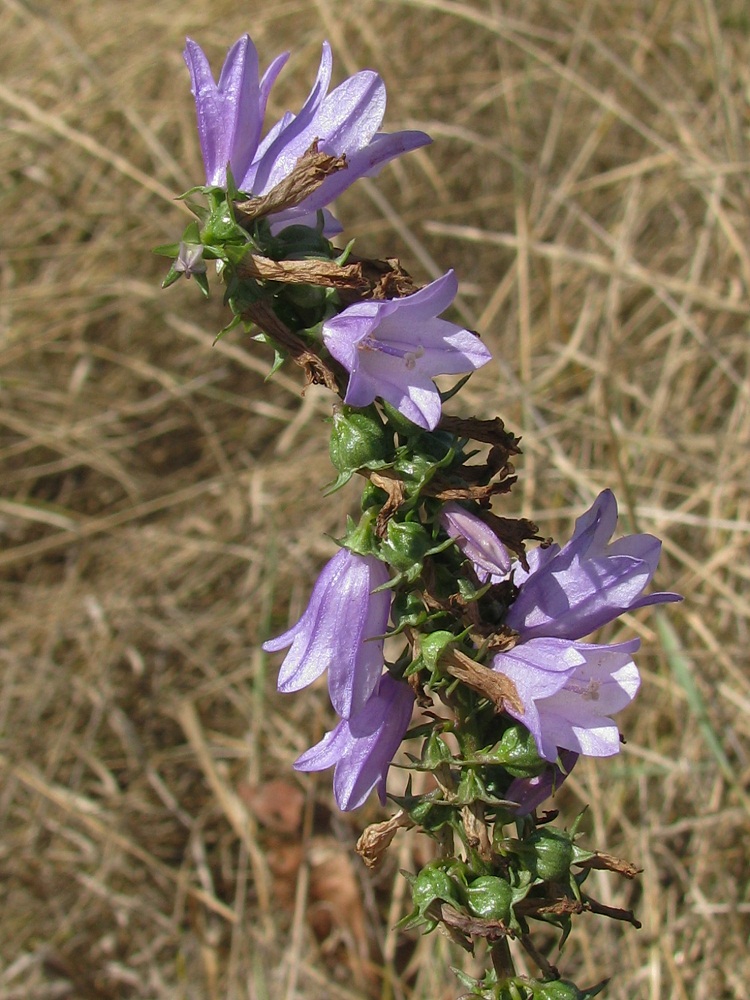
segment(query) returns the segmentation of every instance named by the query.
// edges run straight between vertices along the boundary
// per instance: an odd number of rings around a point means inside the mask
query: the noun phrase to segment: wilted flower
[[[483,583],[489,579],[504,578],[510,572],[511,562],[508,551],[488,524],[457,503],[449,502],[444,506],[440,515],[440,523],[449,536],[455,540],[459,548],[473,564],[478,578]]]
[[[432,377],[441,374],[464,374],[479,368],[491,359],[490,353],[477,336],[453,323],[437,318],[452,302],[459,289],[453,270],[409,296],[385,301],[370,300],[354,304],[324,323],[322,331],[325,346],[350,374],[344,402],[356,407],[368,406],[377,396],[392,404],[405,417],[420,427],[431,430],[438,424],[441,412],[441,399]]]
[[[504,794],[505,798],[516,803],[518,807],[515,811],[516,816],[521,817],[528,815],[551,796],[555,794],[572,770],[580,755],[571,750],[561,750],[556,763],[548,763],[541,774],[531,777],[523,777],[515,779]]]
[[[178,255],[173,265],[173,270],[184,274],[187,279],[196,274],[205,274],[207,269],[205,261],[203,259],[203,246],[199,244],[191,244],[181,241],[178,250]]]
[[[506,711],[525,725],[534,737],[539,754],[548,761],[555,761],[560,748],[591,756],[609,756],[619,751],[619,731],[609,716],[624,708],[634,697],[641,681],[631,655],[639,646],[639,639],[616,645],[593,645],[556,638],[534,638],[494,657],[491,666],[515,683],[522,711],[506,704]]]
[[[204,52],[195,42],[188,38],[184,55],[190,73],[197,114],[199,135],[208,185],[226,186],[226,168],[228,163],[239,190],[258,196],[264,195],[291,173],[297,161],[317,139],[320,152],[347,156],[347,167],[326,178],[318,189],[299,205],[274,215],[274,222],[300,222],[327,205],[358,178],[373,173],[388,160],[432,141],[424,132],[404,131],[389,134],[379,133],[386,106],[385,86],[380,76],[372,71],[357,72],[328,94],[332,68],[331,47],[325,42],[316,82],[298,115],[287,112],[261,141],[264,116],[270,90],[289,55],[277,56],[259,82],[257,50],[249,36],[245,34],[229,51],[217,85]]]
[[[346,812],[362,805],[372,790],[376,787],[382,804],[386,802],[386,778],[389,765],[409,726],[415,696],[407,684],[395,680],[388,674],[383,674],[377,690],[360,710],[348,719],[344,719],[316,745],[301,755],[294,764],[295,769],[303,771],[319,771],[334,766],[334,793],[338,807]]]
[[[361,556],[343,547],[323,569],[315,585],[307,608],[298,622],[283,634],[264,643],[262,649],[272,652],[291,646],[280,668],[278,691],[293,692],[306,687],[328,669],[328,684],[332,705],[339,715],[346,718],[361,710],[377,686],[383,664],[383,635],[386,630],[390,606],[389,591],[371,592],[388,581],[388,572],[384,564],[373,556]]]
[[[577,520],[572,538],[562,549],[556,545],[529,553],[529,572],[518,566],[514,572],[514,582],[520,587],[518,596],[507,612],[506,624],[519,633],[524,641],[542,636],[580,639],[627,611],[653,604],[681,600],[680,596],[672,593],[657,593],[641,596],[656,571],[662,545],[656,537],[646,534],[630,535],[608,544],[617,522],[617,503],[611,491],[604,490],[588,511]]]

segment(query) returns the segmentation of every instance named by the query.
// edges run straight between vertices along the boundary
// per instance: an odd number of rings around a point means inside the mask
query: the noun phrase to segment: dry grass
[[[0,850],[0,998],[382,998],[436,1000],[457,994],[445,940],[399,941],[390,929],[405,905],[398,874],[425,847],[404,835],[391,866],[374,880],[346,859],[362,819],[331,811],[328,778],[297,781],[288,763],[320,733],[328,718],[322,691],[282,700],[257,642],[298,611],[354,496],[346,491],[324,503],[328,399],[318,391],[301,400],[294,370],[264,384],[264,352],[237,332],[210,347],[222,319],[218,297],[205,306],[191,286],[159,292],[163,264],[148,252],[180,231],[184,218],[171,197],[201,177],[192,105],[180,52],[188,31],[218,60],[240,31],[251,30],[266,62],[285,46],[296,52],[274,96],[274,114],[304,98],[324,36],[334,43],[339,73],[376,65],[390,85],[389,127],[425,127],[437,142],[346,197],[339,213],[366,252],[396,253],[423,280],[453,265],[461,276],[463,317],[482,332],[500,362],[479,373],[467,402],[483,417],[500,411],[525,437],[522,478],[512,504],[559,536],[599,489],[610,484],[621,499],[624,527],[657,532],[666,541],[660,584],[686,594],[685,604],[627,622],[644,639],[642,696],[622,721],[630,742],[618,761],[579,768],[564,800],[570,818],[588,801],[591,843],[637,860],[646,870],[636,887],[598,880],[602,898],[638,908],[642,932],[583,918],[561,964],[584,984],[616,971],[612,1000],[747,997],[750,918],[748,804],[750,713],[750,495],[748,491],[750,246],[750,20],[744,0],[444,0],[188,2],[6,0],[1,4],[0,201],[5,233],[0,264],[2,439]]]

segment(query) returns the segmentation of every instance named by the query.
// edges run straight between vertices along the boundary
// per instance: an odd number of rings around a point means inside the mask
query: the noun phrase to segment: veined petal
[[[390,595],[387,591],[371,592],[388,581],[388,571],[384,564],[372,556],[360,556],[343,547],[323,569],[313,589],[308,607],[298,622],[283,634],[264,643],[262,649],[271,652],[290,647],[280,669],[277,686],[282,693],[297,691],[311,683],[327,669],[331,699],[338,714],[347,717],[361,708],[375,689],[382,670],[382,636],[386,629],[390,608]]]
[[[314,210],[330,203],[361,177],[375,175],[385,163],[398,156],[424,146],[432,141],[426,134],[418,131],[402,131],[395,133],[377,135],[361,150],[347,155],[347,167],[327,177],[316,191],[300,204],[307,210]]]
[[[214,80],[207,58],[200,47],[191,39],[187,38],[184,56],[191,78],[191,88],[195,99],[199,136],[206,174],[206,183],[221,186],[226,183],[226,167],[228,162],[237,178],[242,176],[249,166],[257,147],[262,125],[262,117],[259,108],[258,58],[256,49],[248,35],[244,35],[229,50],[217,85]]]
[[[440,419],[441,407],[440,395],[432,380],[435,375],[468,373],[490,360],[490,353],[471,332],[435,316],[422,320],[415,320],[415,310],[409,307],[410,300],[421,294],[417,292],[414,296],[352,306],[322,325],[323,341],[331,353],[351,374],[344,401],[353,406],[366,406],[379,396],[393,405],[409,420],[426,429],[434,429]],[[426,301],[436,308],[448,302],[450,293],[455,287],[455,278],[450,272],[436,283]],[[420,308],[427,315],[429,310],[423,299]]]
[[[293,766],[299,771],[316,771],[334,766],[334,793],[340,809],[347,811],[362,805],[373,789],[377,788],[381,801],[385,804],[385,783],[389,765],[408,728],[414,702],[414,695],[409,686],[384,674],[377,690],[357,713],[348,720],[344,719],[315,746],[301,755]]]
[[[290,52],[285,52],[276,57],[269,66],[260,81],[258,106],[261,120],[265,117],[269,95],[273,85],[290,56]]]
[[[640,684],[640,677],[631,655],[641,645],[637,639],[626,643],[604,646],[578,643],[574,646],[584,659],[559,690],[550,696],[537,701],[544,757],[551,761],[558,747],[590,756],[609,756],[618,752],[620,745],[618,728],[609,716],[625,708],[634,697]]]
[[[492,668],[513,682],[522,706],[521,711],[506,705],[506,711],[525,725],[534,737],[540,755],[550,760],[550,742],[544,730],[537,705],[538,700],[555,695],[573,674],[577,666],[585,662],[583,655],[569,641],[553,638],[541,638],[522,643],[505,652],[497,654],[492,660]]]
[[[298,138],[307,128],[314,118],[328,90],[330,84],[332,69],[332,55],[329,43],[325,41],[323,45],[321,59],[316,80],[299,114],[293,115],[287,113],[284,117],[284,127],[277,130],[271,143],[264,143],[262,156],[255,165],[253,191],[256,196],[264,194],[290,173],[298,158],[306,151],[312,140],[303,148]]]
[[[426,323],[449,308],[458,293],[458,281],[454,269],[449,269],[446,273],[402,300],[400,310],[401,315],[410,322]]]
[[[514,568],[514,579],[519,588],[518,596],[507,612],[506,623],[525,639],[544,635],[580,639],[628,611],[638,607],[681,599],[677,595],[660,593],[641,596],[653,577],[659,558],[660,542],[651,535],[632,535],[608,544],[616,523],[617,507],[613,494],[605,489],[586,513],[577,520],[573,536],[562,549],[535,550],[528,558],[535,561],[528,574],[520,567]]]

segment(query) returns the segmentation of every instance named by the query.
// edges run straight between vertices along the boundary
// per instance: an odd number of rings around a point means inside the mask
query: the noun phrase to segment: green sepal
[[[169,287],[185,275],[182,271],[178,271],[172,266],[167,273],[161,284],[161,288],[165,289]]]
[[[173,258],[173,259],[178,257],[180,244],[180,242],[160,245],[152,249],[152,253],[163,256]]]
[[[391,610],[391,617],[395,627],[391,634],[397,634],[407,627],[417,628],[427,622],[431,616],[425,608],[421,593],[415,590],[401,590],[395,596]]]
[[[210,293],[208,278],[206,273],[195,272],[192,276],[193,279],[201,290],[205,297],[208,297]]]
[[[452,464],[455,457],[455,448],[450,448],[448,452],[440,457],[436,457],[426,454],[421,450],[417,451],[411,441],[409,446],[403,446],[397,451],[394,463],[394,468],[400,475],[404,484],[407,496],[413,499],[417,498],[438,471]]]
[[[464,376],[451,388],[445,391],[440,391],[441,403],[447,402],[457,394],[464,387],[471,377],[472,373],[470,373]]]
[[[456,805],[469,805],[477,801],[493,806],[507,806],[507,800],[495,797],[487,790],[483,780],[475,768],[467,768],[462,771],[455,797]],[[460,760],[455,763],[460,764]]]
[[[415,770],[433,771],[442,764],[451,763],[453,759],[449,748],[436,732],[433,730],[426,740],[423,746],[421,757],[415,766]]]
[[[381,559],[375,527],[376,512],[373,507],[365,511],[356,525],[351,517],[347,517],[347,533],[340,539],[336,539],[338,543],[353,552],[362,556],[373,555]],[[376,589],[378,591],[388,589],[390,581],[383,586]]]
[[[228,200],[226,191],[216,188],[207,190],[208,212],[200,231],[200,242],[213,247],[222,246],[228,243],[233,243],[241,245],[245,244],[249,241],[248,233],[237,223],[232,202]]]
[[[457,829],[456,809],[442,800],[442,793],[439,788],[423,795],[411,795],[411,777],[410,777],[405,794],[401,796],[389,795],[392,800],[409,815],[416,825],[421,827],[423,832],[433,835],[447,825]]]

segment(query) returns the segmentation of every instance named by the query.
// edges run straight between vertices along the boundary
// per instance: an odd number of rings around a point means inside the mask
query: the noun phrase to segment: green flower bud
[[[208,193],[209,213],[200,232],[200,242],[205,245],[220,246],[225,243],[247,243],[247,234],[237,223],[231,206],[226,199],[225,192],[214,191]]]
[[[500,742],[494,749],[492,753],[493,760],[503,765],[507,772],[514,777],[532,777],[541,773],[546,763],[539,756],[533,736],[525,727],[519,724],[513,724],[506,730]]]
[[[450,632],[443,630],[439,630],[420,637],[420,650],[421,656],[425,664],[430,670],[435,671],[440,657],[446,647],[455,641],[455,636]]]
[[[389,445],[386,429],[373,407],[362,410],[354,410],[348,407],[344,407],[333,414],[333,428],[329,445],[329,451],[332,462],[337,471],[348,478],[359,469],[372,467],[373,463],[382,464],[388,455]]]
[[[563,980],[557,980],[542,984],[534,989],[534,996],[535,1000],[584,1000],[586,994],[583,993],[571,982]]]
[[[415,877],[411,887],[414,906],[420,914],[424,914],[433,901],[440,900],[459,906],[461,905],[458,882],[445,870],[445,862],[429,862]]]
[[[423,560],[433,544],[428,533],[420,523],[415,521],[398,522],[392,519],[388,525],[387,537],[383,543],[383,554],[387,562],[399,572],[404,574],[410,582],[416,579],[421,573]]]
[[[507,922],[510,916],[512,899],[512,889],[509,883],[503,879],[496,876],[486,875],[475,879],[470,885],[467,891],[467,903],[469,911],[475,916],[488,920]]]
[[[549,828],[543,828],[535,831],[526,843],[533,847],[535,858],[536,875],[545,881],[557,881],[569,878],[570,868],[575,856],[575,847],[568,832]]]

